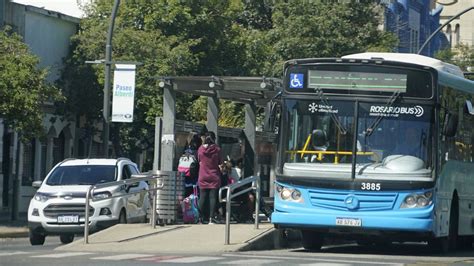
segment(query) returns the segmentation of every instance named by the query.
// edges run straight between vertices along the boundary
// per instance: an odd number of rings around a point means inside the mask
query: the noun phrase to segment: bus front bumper
[[[432,207],[427,209],[412,211],[414,210],[400,211],[362,213],[348,212],[334,212],[328,213],[311,211],[311,213],[297,212],[286,212],[275,210],[272,214],[271,221],[275,226],[283,228],[307,228],[332,230],[349,231],[352,229],[356,231],[370,230],[389,231],[433,232],[433,228]]]

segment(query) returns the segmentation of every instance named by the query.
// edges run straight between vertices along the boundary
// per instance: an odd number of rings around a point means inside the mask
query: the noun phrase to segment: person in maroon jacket
[[[219,165],[221,164],[221,149],[215,142],[216,137],[214,133],[210,131],[205,134],[204,144],[199,147],[198,151],[199,171],[198,184],[200,193],[199,196],[198,205],[201,221],[206,221],[209,216],[209,223],[215,223],[214,216],[217,203],[218,191],[221,185],[221,173]]]

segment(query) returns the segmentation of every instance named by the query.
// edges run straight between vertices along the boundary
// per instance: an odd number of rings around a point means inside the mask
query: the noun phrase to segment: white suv
[[[29,238],[32,245],[43,245],[46,235],[59,235],[62,243],[69,243],[73,241],[74,235],[84,232],[85,212],[85,203],[86,193],[91,185],[129,179],[133,175],[139,173],[137,165],[128,159],[121,158],[117,159],[69,159],[59,163],[49,172],[43,182],[39,181],[34,182],[33,186],[39,188],[29,205],[28,214]],[[96,199],[106,199],[98,201],[90,201],[90,231],[96,231],[118,223],[137,222],[145,222],[149,204],[148,193],[148,183],[141,181],[133,184],[109,187],[96,190],[92,196]],[[120,197],[107,198],[127,193],[131,194]]]

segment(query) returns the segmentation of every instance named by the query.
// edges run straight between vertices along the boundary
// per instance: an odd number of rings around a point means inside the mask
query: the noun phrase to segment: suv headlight
[[[46,202],[49,198],[50,200],[50,196],[49,195],[45,193],[38,192],[34,195],[34,199],[37,201],[42,202]]]
[[[417,193],[413,193],[406,196],[402,203],[400,207],[401,209],[410,208],[421,208],[426,207],[432,204],[432,199],[433,195],[432,191],[425,191],[427,192]]]
[[[103,192],[98,192],[94,193],[93,198],[94,199],[106,199],[112,197],[112,196],[111,192],[107,191],[101,191]]]

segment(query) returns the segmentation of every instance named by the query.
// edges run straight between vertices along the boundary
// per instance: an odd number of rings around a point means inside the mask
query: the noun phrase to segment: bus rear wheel
[[[317,233],[313,231],[306,230],[302,230],[301,232],[302,236],[302,245],[304,249],[314,251],[318,251],[321,249],[323,242],[324,239],[322,235]]]

